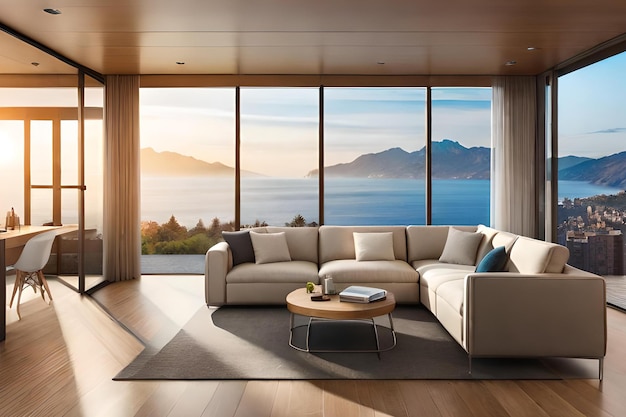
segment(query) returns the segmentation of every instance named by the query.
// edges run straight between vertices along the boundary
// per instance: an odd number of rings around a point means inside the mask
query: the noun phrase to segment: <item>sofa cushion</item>
[[[448,233],[445,246],[439,259],[441,262],[466,265],[475,265],[478,247],[483,239],[483,234],[462,231],[450,226]]]
[[[427,308],[436,315],[438,314],[438,293],[440,286],[446,283],[454,281],[464,282],[465,276],[473,271],[473,266],[449,264],[441,264],[441,267],[427,270],[420,275],[420,300],[424,305]],[[450,267],[445,267],[446,265]]]
[[[487,253],[494,249],[493,239],[497,233],[498,235],[498,230],[481,224],[478,226],[476,231],[484,235],[484,237],[478,249],[477,258],[476,262],[479,263]]]
[[[372,233],[376,232],[393,232],[393,247],[395,259],[405,261],[407,260],[406,227],[402,226],[334,226],[324,225],[319,227],[319,263],[322,264],[329,261],[345,259],[356,260],[353,232],[360,232]]]
[[[389,232],[365,233],[359,232],[353,232],[353,236],[355,248],[356,261],[368,261],[385,260],[389,261],[395,259],[393,248],[393,234]]]
[[[227,284],[236,283],[280,283],[299,282],[304,287],[305,283],[309,281],[319,284],[317,264],[305,261],[293,261],[289,262],[280,262],[260,264],[255,264],[249,263],[238,265],[231,270],[226,277]]]
[[[285,232],[290,255],[292,260],[300,260],[318,263],[318,227],[296,227],[274,226],[269,226],[264,229],[269,233]]]
[[[410,263],[414,261],[432,259],[438,259],[441,255],[445,246],[448,234],[449,226],[419,226],[411,225],[406,228],[407,248],[407,256]],[[476,227],[472,226],[455,226],[456,229],[468,232],[472,232],[476,231]]]
[[[250,235],[255,256],[255,262],[258,264],[291,261],[289,250],[284,232],[274,233],[258,233],[251,230]]]
[[[234,266],[247,262],[254,263],[255,259],[254,251],[249,230],[239,231],[231,232],[223,231],[222,235],[224,239],[228,244],[232,254],[233,262]]]
[[[476,267],[475,272],[501,272],[505,271],[506,264],[508,260],[508,254],[504,246],[500,246],[493,249],[485,255]]]
[[[420,261],[415,261],[411,264],[417,271],[421,276],[428,271],[433,270],[445,270],[449,271],[454,270],[464,271],[465,273],[474,272],[474,266],[468,265],[455,264],[443,263],[438,260],[422,260]]]
[[[520,236],[509,232],[499,231],[492,237],[492,248],[500,246],[505,246],[509,254],[512,246],[518,238]]]
[[[322,264],[319,271],[319,277],[332,276],[334,283],[351,283],[356,282],[360,283],[377,282],[402,283],[417,283],[419,279],[419,275],[410,265],[403,261],[378,261],[360,262],[352,259],[330,261]]]
[[[560,273],[562,272],[569,257],[569,251],[566,247],[557,244],[524,237],[519,237],[515,242],[510,253],[510,260],[508,264],[508,270],[511,272],[518,272],[524,274],[551,273]]]
[[[438,304],[443,300],[449,305],[450,305],[454,312],[462,316],[463,315],[464,299],[464,280],[452,280],[441,284],[437,290]]]
[[[449,281],[460,280],[464,280],[466,275],[473,272],[473,268],[466,266],[466,269],[456,268],[446,268],[430,269],[423,272],[420,276],[420,285],[433,291],[437,291],[437,288],[442,284]]]

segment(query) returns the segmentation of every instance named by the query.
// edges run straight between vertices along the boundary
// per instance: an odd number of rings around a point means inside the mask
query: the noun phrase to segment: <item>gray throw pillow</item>
[[[245,230],[246,231],[225,232],[227,231],[222,232],[223,237],[230,247],[233,259],[233,266],[235,266],[244,263],[255,263],[255,256],[249,231]]]
[[[448,234],[445,246],[441,255],[438,261],[445,263],[468,265],[475,265],[477,252],[479,246],[483,237],[483,233],[475,233],[463,231],[450,227],[448,231]]]

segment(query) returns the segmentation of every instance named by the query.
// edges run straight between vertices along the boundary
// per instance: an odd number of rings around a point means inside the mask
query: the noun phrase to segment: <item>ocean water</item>
[[[345,225],[392,225],[425,224],[425,189],[423,181],[400,179],[327,179],[325,185],[325,223]],[[144,177],[142,181],[142,220],[152,220],[162,224],[174,215],[181,224],[191,228],[201,219],[207,227],[215,216],[224,222],[234,220],[234,179],[179,178],[166,178]],[[318,181],[314,179],[284,179],[257,178],[242,180],[241,190],[242,224],[252,224],[258,219],[273,225],[283,225],[299,213],[309,222],[319,222],[318,211]],[[490,182],[486,180],[433,180],[433,224],[465,225],[490,224]],[[143,255],[142,260],[142,273],[204,274],[204,255]],[[560,181],[559,186],[559,202],[565,197],[572,198],[618,193],[620,189],[570,181]]]
[[[353,225],[392,225],[425,224],[425,187],[423,181],[406,179],[333,179],[326,179],[324,200],[325,210],[325,224]],[[207,227],[215,216],[223,222],[234,221],[235,196],[233,179],[181,178],[143,177],[142,182],[142,220],[152,220],[162,224],[174,215],[180,224],[192,228],[201,219]],[[319,223],[318,180],[310,178],[285,179],[269,178],[242,179],[241,190],[241,224],[252,224],[257,220],[266,222],[271,225],[284,225],[300,214],[309,222]],[[433,180],[433,205],[432,224],[460,225],[490,224],[490,180]],[[559,202],[565,197],[571,198],[618,193],[621,189],[571,181],[560,181],[559,186]]]
[[[609,195],[616,194],[624,190],[614,187],[602,186],[584,182],[574,181],[558,181],[558,201],[561,202],[566,197],[570,199],[588,197],[604,194]]]
[[[425,187],[423,181],[406,179],[327,179],[325,185],[325,224],[358,225],[400,225],[425,223]],[[235,195],[233,179],[175,178],[143,177],[142,182],[142,220],[152,220],[162,224],[174,215],[180,224],[190,227],[195,226],[200,218],[208,226],[213,218],[217,217],[223,222],[234,220]],[[271,225],[284,225],[300,214],[309,222],[319,223],[318,179],[299,178],[295,179],[254,178],[241,180],[241,224],[252,224],[257,220],[266,222]],[[490,186],[488,180],[434,180],[433,185],[433,224],[468,224],[489,223],[489,204]]]

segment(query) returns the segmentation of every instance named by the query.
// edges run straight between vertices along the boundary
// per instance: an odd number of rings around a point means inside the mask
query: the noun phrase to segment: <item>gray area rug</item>
[[[443,328],[427,309],[416,306],[399,306],[393,314],[398,346],[381,354],[379,359],[376,353],[308,353],[295,350],[289,346],[290,315],[286,307],[229,307],[215,309],[201,308],[170,342],[160,349],[148,346],[137,358],[116,376],[115,380],[141,380],[162,379],[166,380],[239,379],[249,380],[346,379],[538,379],[597,378],[598,361],[579,359],[473,359],[472,375],[468,374],[468,358],[466,353]],[[364,349],[376,347],[372,326],[351,322],[317,322],[311,332],[310,346],[317,349],[332,348]],[[385,316],[377,319],[381,347],[389,347],[392,343],[390,332],[384,327],[389,324]],[[294,334],[294,344],[304,345],[306,327],[299,327]],[[296,326],[308,323],[305,318],[296,316]]]

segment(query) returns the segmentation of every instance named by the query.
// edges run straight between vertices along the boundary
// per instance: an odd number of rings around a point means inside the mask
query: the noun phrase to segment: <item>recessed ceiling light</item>
[[[57,15],[61,14],[61,11],[58,9],[50,8],[47,8],[43,9],[43,11],[49,14],[53,15]]]
[[[385,65],[385,62],[383,61],[377,61],[377,64],[380,65]]]
[[[176,61],[176,64],[179,65],[183,65],[186,63],[182,61]]]
[[[530,46],[531,47],[527,47],[527,50],[530,51],[534,51],[538,49],[538,48]]]
[[[505,66],[513,66],[517,64],[517,61],[513,60],[512,60],[505,62]]]

